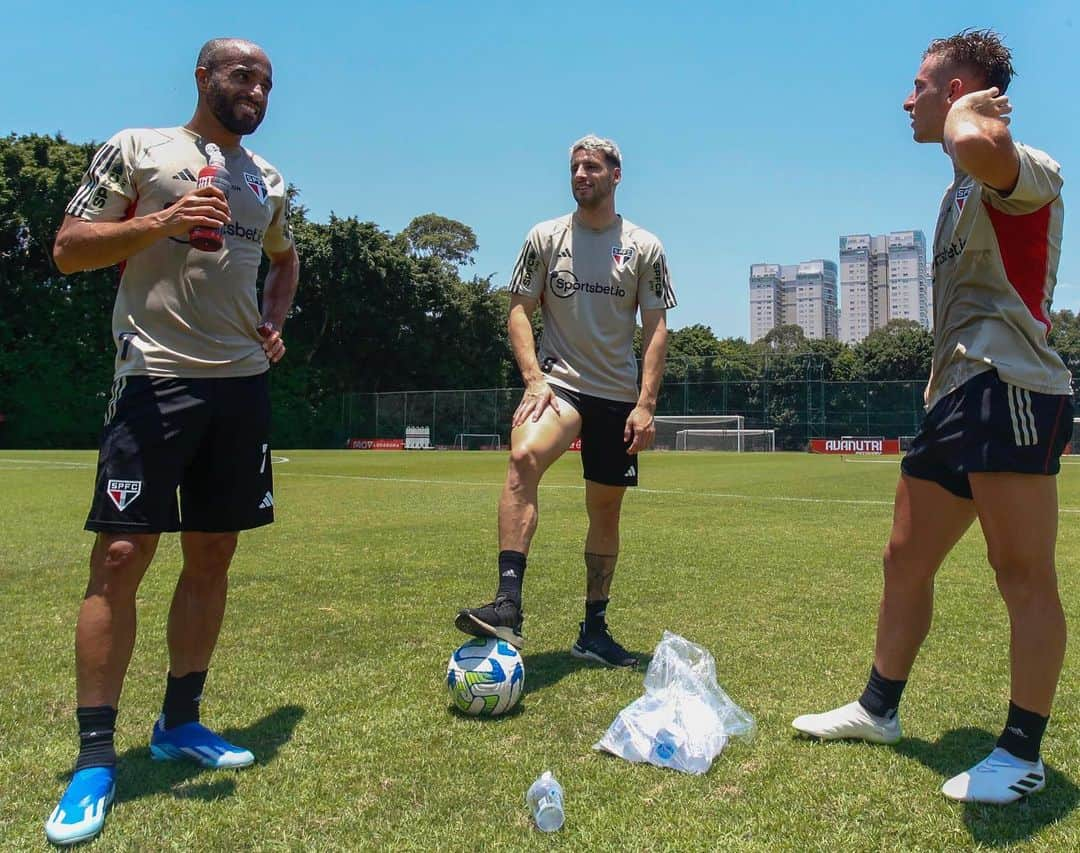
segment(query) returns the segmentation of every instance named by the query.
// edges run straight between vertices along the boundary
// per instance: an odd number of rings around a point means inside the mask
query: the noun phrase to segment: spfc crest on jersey
[[[141,481],[110,479],[107,484],[107,494],[119,511],[123,512],[141,493]]]
[[[635,248],[625,248],[616,246],[612,248],[612,256],[616,269],[620,270],[629,265],[633,258],[635,253]]]
[[[966,201],[972,190],[972,185],[958,187],[955,193],[955,204],[959,215],[962,212]]]
[[[268,191],[264,181],[261,175],[244,172],[243,175],[247,186],[258,199],[260,203],[265,204],[268,196]]]

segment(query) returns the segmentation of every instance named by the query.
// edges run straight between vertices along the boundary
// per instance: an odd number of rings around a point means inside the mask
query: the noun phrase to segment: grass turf
[[[628,494],[609,619],[617,638],[633,650],[648,653],[668,628],[711,650],[721,685],[759,722],[756,740],[727,750],[701,778],[627,763],[591,749],[618,711],[642,693],[642,672],[606,671],[568,655],[582,613],[585,516],[578,459],[570,453],[549,472],[541,491],[541,519],[526,581],[526,691],[522,712],[487,722],[452,714],[443,680],[448,654],[464,639],[451,625],[456,609],[488,600],[494,588],[495,508],[505,464],[504,453],[286,452],[276,471],[277,524],[243,535],[231,573],[229,611],[206,689],[203,720],[257,753],[257,766],[244,771],[215,771],[150,761],[146,742],[164,690],[164,622],[180,559],[176,536],[165,537],[139,594],[140,634],[119,711],[117,746],[121,759],[116,803],[95,849],[695,850],[926,850],[976,848],[1080,849],[1080,718],[1075,687],[1076,655],[1070,651],[1044,749],[1049,776],[1047,791],[1009,808],[953,805],[937,792],[943,780],[985,756],[1001,727],[1007,700],[1007,621],[976,527],[959,543],[938,578],[936,620],[904,699],[905,739],[895,748],[809,742],[792,736],[792,717],[857,697],[869,669],[880,580],[880,553],[890,523],[896,461],[781,454],[653,454],[643,458],[642,488]],[[0,532],[6,545],[0,560],[0,791],[0,846],[42,848],[43,823],[66,782],[75,748],[72,636],[92,537],[80,530],[94,478],[92,453],[0,451]],[[1058,559],[1066,612],[1075,627],[1080,599],[1074,579],[1080,548],[1080,468],[1066,465],[1059,481],[1062,507]],[[567,819],[562,832],[548,837],[534,830],[522,799],[531,780],[551,768],[565,787]]]

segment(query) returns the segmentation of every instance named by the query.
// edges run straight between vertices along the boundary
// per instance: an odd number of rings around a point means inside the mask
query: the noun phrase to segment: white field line
[[[711,498],[763,502],[855,505],[893,507],[893,500],[868,500],[748,495],[735,493],[703,492],[680,490],[651,489],[639,487],[630,490],[642,494]],[[503,482],[443,480],[412,478],[378,477],[361,475],[320,474],[291,471],[283,472],[280,476],[305,477],[380,482],[414,485],[430,485],[459,487],[463,486],[501,488]],[[540,488],[551,490],[559,489],[583,491],[585,486],[571,485],[541,484]],[[1080,508],[1059,507],[1060,513],[1080,513]]]

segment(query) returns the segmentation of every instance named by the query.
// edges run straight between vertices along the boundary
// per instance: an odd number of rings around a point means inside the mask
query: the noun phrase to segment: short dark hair
[[[225,59],[231,49],[243,46],[262,50],[256,44],[245,39],[235,38],[217,38],[207,41],[201,48],[197,58],[196,67],[204,67],[212,73]]]
[[[962,66],[978,73],[982,76],[987,87],[997,87],[1000,95],[1005,93],[1015,73],[1012,63],[1011,51],[1003,44],[999,35],[991,30],[965,29],[956,35],[932,41],[924,54],[924,58],[931,55],[936,55],[953,65]]]

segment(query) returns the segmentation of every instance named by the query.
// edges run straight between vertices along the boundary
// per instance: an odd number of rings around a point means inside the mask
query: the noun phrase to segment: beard
[[[207,96],[207,102],[210,109],[213,114],[226,130],[237,135],[247,135],[255,131],[263,119],[265,112],[255,107],[256,112],[252,115],[239,116],[235,109],[238,99],[231,98],[216,85],[211,84]]]
[[[605,183],[597,182],[590,188],[585,188],[580,191],[575,187],[572,186],[572,195],[579,206],[589,209],[600,207],[605,203],[612,193],[612,188],[610,183]]]

